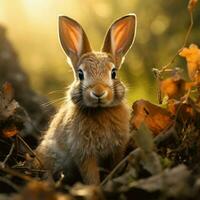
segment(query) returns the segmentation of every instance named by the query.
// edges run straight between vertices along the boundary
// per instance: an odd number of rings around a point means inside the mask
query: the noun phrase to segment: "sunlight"
[[[47,1],[33,0],[22,0],[23,4],[27,7],[27,9],[31,10],[35,8],[36,7],[42,9],[46,7],[46,5],[50,4],[49,3],[49,0],[47,4]]]
[[[53,20],[57,19],[58,14],[67,13],[75,12],[76,14],[76,9],[74,9],[76,6],[76,1],[68,0],[60,0],[59,3],[55,0],[42,1],[40,0],[20,0],[21,5],[21,9],[22,7],[24,13],[28,19],[29,20],[30,20],[32,24],[36,24],[40,25],[45,24],[45,25],[49,24],[51,27],[52,21]],[[70,7],[68,6],[70,3]]]
[[[3,4],[2,0],[0,0],[0,6],[1,4],[0,9],[0,21],[5,21],[6,19],[5,20],[6,17],[4,4]]]
[[[23,7],[25,12],[26,12],[27,16],[35,20],[36,19],[42,20],[43,22],[42,18],[48,16],[46,15],[50,15],[49,9],[50,10],[52,6],[52,1],[48,1],[34,0],[21,0],[22,4]]]

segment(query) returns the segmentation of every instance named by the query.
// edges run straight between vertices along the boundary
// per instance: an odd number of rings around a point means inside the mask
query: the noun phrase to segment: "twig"
[[[187,45],[188,39],[192,30],[194,22],[193,19],[193,12],[191,11],[189,11],[190,17],[190,25],[186,34],[184,42],[182,48],[183,48]]]
[[[176,58],[182,50],[183,48],[184,47],[180,48],[172,58],[170,62],[162,67],[161,70],[159,70],[160,73],[164,73],[162,72],[166,71],[167,68],[174,63]]]
[[[157,84],[157,97],[159,104],[162,104],[162,96],[160,88],[161,78],[159,70],[155,68],[153,68],[153,71],[157,82],[156,86]]]
[[[189,10],[190,20],[190,24],[184,39],[182,47],[177,51],[175,55],[174,55],[169,63],[161,67],[162,68],[158,70],[157,68],[153,70],[155,74],[158,86],[159,84],[160,84],[161,78],[161,73],[165,72],[168,68],[168,67],[174,63],[176,58],[186,45],[187,45],[188,39],[191,33],[193,26],[194,23],[193,18],[193,14],[192,10]],[[162,99],[161,94],[160,86],[159,86],[158,87],[158,101],[160,105],[162,103]]]
[[[15,147],[15,145],[13,142],[12,145],[9,151],[9,152],[3,162],[1,163],[2,167],[5,167],[5,165],[8,160],[12,154]]]
[[[183,45],[182,46],[176,53],[172,58],[170,62],[162,67],[161,70],[159,70],[160,73],[164,72],[171,64],[173,64],[176,58],[186,45],[187,45],[188,39],[190,35],[191,31],[193,27],[194,22],[193,21],[193,15],[192,11],[189,11],[190,19],[190,24],[184,39]]]
[[[3,182],[10,186],[15,190],[18,192],[20,192],[20,188],[15,184],[11,181],[10,180],[3,177],[0,177],[0,182]]]
[[[42,168],[43,166],[43,165],[41,161],[37,156],[36,154],[30,147],[23,139],[18,133],[17,138],[19,138],[19,139],[23,144],[29,151],[37,160],[39,163]]]
[[[36,129],[34,130],[40,134],[41,134],[41,132],[35,125],[32,121],[31,118],[28,113],[24,107],[20,106],[20,107],[24,113],[28,121],[31,125],[33,128],[34,129]]]
[[[167,140],[168,140],[168,138],[172,137],[176,139],[177,141],[178,139],[178,138],[177,134],[175,130],[175,125],[173,125],[173,126],[164,132],[164,134],[160,134],[155,137],[154,140],[154,144],[157,145],[155,146],[159,148],[160,144],[161,146],[163,142]]]
[[[60,177],[56,183],[55,181],[55,187],[58,188],[61,186],[62,182],[65,177],[63,173],[63,171],[60,175]]]
[[[131,157],[137,155],[140,150],[140,148],[137,148],[135,149],[129,153],[126,157],[119,162],[110,173],[101,183],[100,185],[102,186],[106,184],[105,183],[109,181],[121,166]]]
[[[10,175],[15,176],[22,179],[26,181],[31,181],[34,179],[28,176],[23,174],[11,169],[12,168],[5,167],[7,168],[2,168],[4,167],[0,166],[0,170],[7,173],[12,174]]]
[[[29,167],[20,167],[19,165],[19,167],[16,165],[11,167],[13,168],[11,169],[15,169],[26,170],[33,172],[42,173],[46,173],[47,171],[48,170],[42,169],[33,169]]]

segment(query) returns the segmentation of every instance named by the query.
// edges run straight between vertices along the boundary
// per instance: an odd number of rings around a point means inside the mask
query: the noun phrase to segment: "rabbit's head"
[[[59,16],[59,35],[61,44],[71,63],[74,73],[75,78],[74,82],[71,86],[70,95],[71,100],[76,104],[86,107],[111,107],[120,104],[124,97],[125,92],[125,88],[121,81],[118,78],[118,71],[123,61],[125,55],[131,46],[134,40],[136,28],[136,16],[133,14],[129,14],[115,21],[108,30],[103,45],[101,52],[93,52],[90,45],[86,34],[80,24],[68,17],[64,16]]]

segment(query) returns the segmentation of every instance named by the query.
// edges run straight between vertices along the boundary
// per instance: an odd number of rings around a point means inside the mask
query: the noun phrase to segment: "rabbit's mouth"
[[[86,100],[85,101],[86,106],[91,107],[110,107],[112,102],[112,100],[104,99],[99,99],[101,98],[95,99],[90,98]]]
[[[91,105],[87,105],[87,107],[91,107],[95,108],[102,107],[110,107],[113,105],[110,103],[103,103],[99,101],[98,102],[90,104]]]
[[[111,89],[109,88],[107,88],[104,90],[99,91],[93,89],[95,88],[91,88],[84,92],[86,93],[83,94],[84,100],[84,102],[87,107],[110,107],[113,100],[113,93]]]
[[[97,104],[96,108],[97,107],[106,107],[110,106],[111,102],[109,101],[103,101],[102,99],[98,99]]]

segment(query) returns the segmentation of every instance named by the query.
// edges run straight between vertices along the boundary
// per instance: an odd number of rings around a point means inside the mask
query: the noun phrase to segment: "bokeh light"
[[[95,50],[99,50],[107,29],[113,20],[127,13],[135,12],[138,17],[138,27],[136,40],[134,45],[127,56],[123,67],[120,73],[122,78],[129,88],[128,99],[130,103],[137,99],[142,98],[150,99],[156,102],[156,93],[155,80],[151,69],[156,66],[160,66],[167,63],[181,45],[189,22],[189,18],[187,12],[187,1],[178,0],[176,1],[167,1],[157,0],[153,4],[151,0],[142,1],[138,0],[124,0],[123,2],[119,0],[83,0],[48,0],[44,1],[40,0],[0,0],[0,23],[6,27],[10,39],[18,53],[20,61],[24,69],[29,76],[34,89],[47,96],[52,91],[63,90],[73,79],[73,75],[70,68],[66,62],[66,57],[60,47],[57,34],[57,18],[60,13],[74,18],[81,23],[88,35],[90,41]],[[195,28],[199,23],[200,20],[194,20],[198,23],[194,28],[191,40],[198,44],[199,37]],[[195,11],[195,19],[199,19],[200,8]],[[65,94],[61,93],[54,97],[48,96],[53,99],[59,97]]]

